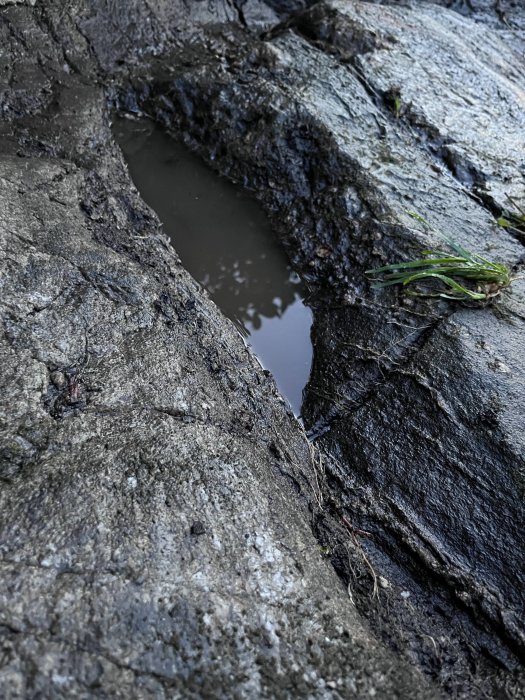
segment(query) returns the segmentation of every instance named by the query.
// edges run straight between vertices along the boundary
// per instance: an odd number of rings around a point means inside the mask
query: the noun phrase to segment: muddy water
[[[300,412],[302,391],[308,380],[312,355],[310,336],[311,312],[302,302],[304,289],[298,277],[292,271],[262,209],[252,198],[210,169],[184,147],[148,121],[138,122],[116,118],[114,132],[126,158],[131,176],[145,201],[156,211],[184,266],[209,292],[222,311],[234,322],[265,368],[271,371],[281,392],[288,400],[297,416]]]

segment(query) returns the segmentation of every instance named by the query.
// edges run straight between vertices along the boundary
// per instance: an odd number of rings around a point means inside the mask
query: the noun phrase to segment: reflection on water
[[[298,277],[292,272],[260,206],[235,186],[215,173],[184,147],[149,122],[118,119],[114,125],[114,132],[127,160],[131,176],[146,202],[156,211],[184,266],[210,293],[216,303],[237,325],[265,368],[272,372],[282,393],[287,397],[296,414],[300,411],[302,390],[308,380],[312,351],[310,339],[311,312],[302,302],[303,287]]]

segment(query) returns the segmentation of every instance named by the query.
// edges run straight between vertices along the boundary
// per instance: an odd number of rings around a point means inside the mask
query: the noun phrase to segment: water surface
[[[156,211],[184,266],[208,291],[221,310],[234,321],[263,366],[272,372],[281,392],[288,400],[297,416],[300,412],[302,391],[308,380],[312,355],[310,336],[311,310],[302,303],[304,288],[298,277],[290,268],[285,255],[262,209],[254,199],[212,170],[186,148],[150,122],[118,119],[114,123],[114,132],[126,158],[132,179],[146,202]]]

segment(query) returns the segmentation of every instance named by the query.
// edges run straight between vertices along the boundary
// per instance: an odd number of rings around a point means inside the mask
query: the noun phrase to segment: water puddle
[[[284,253],[259,204],[224,178],[216,174],[187,149],[150,122],[115,119],[113,130],[126,158],[132,179],[146,202],[156,211],[184,266],[208,291],[221,310],[234,322],[265,368],[271,371],[281,392],[288,400],[296,415],[300,413],[302,391],[308,380],[312,356],[310,329],[312,321],[311,310],[302,303],[304,288],[297,275],[291,271]]]

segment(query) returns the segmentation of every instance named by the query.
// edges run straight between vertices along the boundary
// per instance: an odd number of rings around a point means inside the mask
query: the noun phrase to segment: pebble
[[[52,372],[50,376],[51,382],[59,389],[63,389],[66,385],[66,378],[63,372],[57,370]]]

